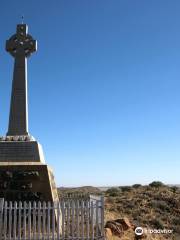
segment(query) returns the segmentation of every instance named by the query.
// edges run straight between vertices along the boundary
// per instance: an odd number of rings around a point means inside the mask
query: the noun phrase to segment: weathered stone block
[[[22,163],[17,164],[11,163],[5,164],[7,163],[0,163],[0,198],[4,198],[8,201],[19,201],[17,200],[26,201],[58,201],[58,195],[52,171],[46,164],[32,164]]]

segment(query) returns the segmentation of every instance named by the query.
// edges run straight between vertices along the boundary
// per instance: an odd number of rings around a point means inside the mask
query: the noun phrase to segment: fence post
[[[3,198],[0,198],[0,240],[2,239],[2,234],[3,220],[3,214],[4,200]]]
[[[104,239],[104,196],[101,196],[101,229],[102,239]]]

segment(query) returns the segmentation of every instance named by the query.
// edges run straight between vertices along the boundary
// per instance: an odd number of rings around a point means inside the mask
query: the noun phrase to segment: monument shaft
[[[22,135],[28,135],[28,118],[27,89],[27,59],[22,55],[21,57],[21,55],[15,58],[14,69],[13,80],[12,87],[11,102],[9,120],[9,126],[7,135],[9,136]]]

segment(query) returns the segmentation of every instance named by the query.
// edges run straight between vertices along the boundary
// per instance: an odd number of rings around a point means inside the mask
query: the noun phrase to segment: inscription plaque
[[[28,162],[44,162],[44,158],[42,150],[40,145],[37,141],[17,142],[13,141],[15,142],[0,142],[0,162]]]

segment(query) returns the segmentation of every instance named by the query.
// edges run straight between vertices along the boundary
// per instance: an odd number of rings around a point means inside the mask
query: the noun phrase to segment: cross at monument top
[[[28,34],[28,26],[25,24],[18,24],[16,34],[13,35],[10,39],[6,41],[6,50],[14,57],[18,56],[19,55],[24,55],[25,57],[29,57],[31,54],[37,50],[37,41],[33,39],[31,35]]]

